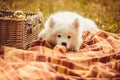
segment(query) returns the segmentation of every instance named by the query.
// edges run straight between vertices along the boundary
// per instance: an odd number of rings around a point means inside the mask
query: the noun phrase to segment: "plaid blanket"
[[[54,80],[97,80],[119,80],[120,78],[120,34],[115,34],[102,31],[100,31],[97,33],[87,31],[83,33],[84,43],[83,43],[79,52],[74,52],[65,50],[65,48],[61,46],[58,45],[54,46],[50,43],[48,41],[42,40],[37,40],[31,43],[30,47],[26,50],[18,49],[11,47],[4,46],[0,46],[0,80]]]

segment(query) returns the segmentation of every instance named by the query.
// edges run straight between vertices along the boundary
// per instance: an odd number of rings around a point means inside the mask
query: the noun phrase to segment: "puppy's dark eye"
[[[57,35],[59,39],[61,36],[61,35]]]
[[[72,38],[70,37],[72,36],[68,36],[68,39]]]

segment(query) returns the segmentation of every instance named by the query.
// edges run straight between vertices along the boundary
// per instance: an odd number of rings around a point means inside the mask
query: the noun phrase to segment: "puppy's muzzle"
[[[60,43],[64,46],[66,46],[68,44],[65,42]]]

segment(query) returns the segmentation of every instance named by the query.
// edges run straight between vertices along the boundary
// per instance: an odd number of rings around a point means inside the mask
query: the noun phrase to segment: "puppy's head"
[[[74,21],[70,23],[66,23],[56,22],[52,17],[49,22],[49,27],[51,28],[51,32],[49,33],[51,33],[50,37],[50,41],[56,44],[65,46],[67,49],[74,49],[76,46],[76,41],[78,41],[78,36],[79,38],[78,34],[79,36],[79,22],[77,18],[73,20]]]

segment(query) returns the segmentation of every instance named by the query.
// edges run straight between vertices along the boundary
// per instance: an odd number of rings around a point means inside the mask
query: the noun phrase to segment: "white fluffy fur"
[[[46,22],[45,24],[45,28],[39,33],[38,37],[43,39],[46,40],[47,40],[55,44],[59,44],[60,46],[64,41],[66,44],[66,48],[69,50],[79,51],[82,41],[83,43],[82,32],[87,30],[91,31],[98,32],[99,30],[96,25],[93,21],[87,18],[85,18],[81,16],[76,13],[70,12],[59,12],[57,13],[56,13],[50,16]],[[58,37],[59,34],[62,37]],[[70,36],[70,38],[67,37]]]

